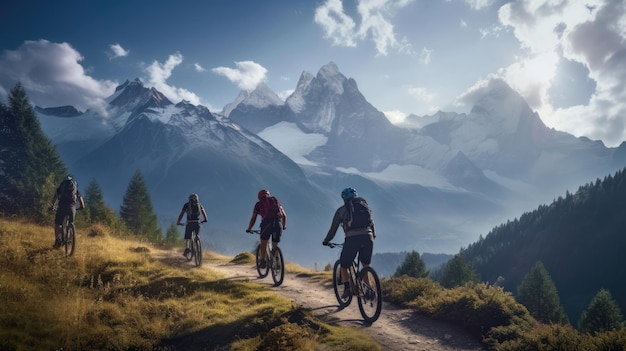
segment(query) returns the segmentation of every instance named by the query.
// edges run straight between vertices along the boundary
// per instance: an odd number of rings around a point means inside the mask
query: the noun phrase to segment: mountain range
[[[109,205],[118,209],[132,174],[139,169],[142,173],[161,223],[165,227],[175,220],[189,193],[197,192],[209,215],[209,224],[201,229],[208,246],[225,253],[234,253],[253,248],[256,239],[244,233],[259,189],[267,188],[281,200],[289,217],[282,244],[287,259],[302,264],[333,262],[337,254],[320,246],[335,210],[341,203],[339,194],[344,187],[353,186],[371,205],[378,234],[375,247],[376,252],[397,252],[410,250],[435,253],[452,253],[476,240],[495,226],[583,184],[618,170],[626,164],[626,145],[608,149],[602,142],[578,137],[546,127],[537,113],[533,112],[523,98],[501,80],[492,80],[469,113],[438,112],[429,116],[410,116],[401,124],[393,124],[361,94],[355,80],[344,76],[332,61],[315,74],[303,72],[293,93],[284,101],[262,83],[254,91],[243,91],[219,113],[182,101],[175,104],[154,88],[148,88],[138,79],[121,84],[108,100],[107,116],[66,106],[36,109],[43,130],[57,146],[60,155],[82,185],[96,178]]]

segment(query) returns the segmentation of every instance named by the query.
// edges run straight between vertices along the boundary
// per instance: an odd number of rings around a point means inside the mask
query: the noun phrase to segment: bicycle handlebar
[[[200,224],[208,222],[208,220],[204,220],[202,221],[196,222]],[[188,223],[190,222],[185,222],[187,223],[178,223],[179,226],[184,226]]]

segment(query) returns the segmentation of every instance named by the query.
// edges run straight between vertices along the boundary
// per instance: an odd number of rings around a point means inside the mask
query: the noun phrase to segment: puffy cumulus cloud
[[[390,111],[383,111],[384,114],[391,123],[396,124],[401,123],[406,119],[407,115],[404,113],[398,110],[394,110]]]
[[[162,93],[175,103],[185,100],[192,104],[197,105],[201,104],[201,98],[194,93],[186,89],[173,86],[167,83],[167,79],[171,77],[173,70],[183,62],[183,57],[180,53],[176,53],[169,56],[165,63],[161,63],[155,60],[153,63],[146,67],[145,70],[148,74],[147,83]]]
[[[356,47],[358,40],[365,40],[371,36],[379,55],[387,55],[390,48],[395,48],[402,52],[413,54],[405,39],[397,40],[391,19],[398,10],[410,4],[414,0],[358,0],[357,5],[357,10],[362,19],[358,29],[355,22],[344,10],[341,0],[328,0],[315,10],[315,22],[323,28],[326,36],[332,40],[334,45]]]
[[[71,105],[81,110],[91,109],[103,112],[106,105],[104,99],[113,93],[118,83],[107,80],[97,80],[86,74],[81,62],[85,58],[67,43],[55,43],[45,40],[37,41],[26,41],[15,50],[6,50],[0,54],[0,94],[4,100],[12,87],[18,82],[22,84],[32,104],[43,107],[53,107],[65,105]]]
[[[120,57],[124,57],[129,55],[130,54],[130,50],[125,50],[120,44],[116,43],[115,44],[111,44],[109,47],[110,51],[108,53],[110,58],[113,59]]]
[[[591,0],[584,2],[572,0],[555,1],[535,0],[525,0],[507,3],[498,9],[499,24],[511,29],[526,54],[486,79],[501,78],[522,95],[533,109],[537,111],[548,126],[579,136],[586,136],[592,139],[601,140],[608,146],[616,146],[626,139],[626,1]],[[555,75],[564,67],[564,61],[583,65],[584,69],[577,72],[588,76],[576,78],[582,81],[589,79],[595,84],[595,90],[586,92],[586,98],[578,96],[577,100],[559,107],[552,106],[550,95],[560,78]],[[467,101],[484,81],[466,91],[458,101]],[[589,89],[588,85],[576,89]],[[480,1],[471,1],[477,5]]]
[[[234,62],[237,68],[235,69],[227,67],[217,67],[212,69],[213,72],[218,74],[224,76],[237,85],[240,90],[251,91],[255,89],[259,83],[263,82],[266,78],[267,70],[259,64],[252,61],[240,61],[238,62]]]

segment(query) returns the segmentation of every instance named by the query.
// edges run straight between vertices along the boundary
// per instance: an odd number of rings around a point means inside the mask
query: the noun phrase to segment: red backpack
[[[281,212],[280,210],[281,206],[279,200],[274,196],[265,196],[259,200],[259,211],[262,218],[276,218],[281,217]]]

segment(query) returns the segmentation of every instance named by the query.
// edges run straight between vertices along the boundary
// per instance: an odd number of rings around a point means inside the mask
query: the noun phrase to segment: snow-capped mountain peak
[[[260,109],[272,106],[281,106],[285,103],[278,95],[263,83],[260,83],[252,92],[241,90],[234,102],[227,104],[220,113],[225,116],[229,116],[231,112],[241,104]]]

